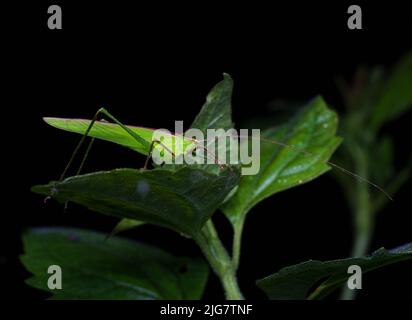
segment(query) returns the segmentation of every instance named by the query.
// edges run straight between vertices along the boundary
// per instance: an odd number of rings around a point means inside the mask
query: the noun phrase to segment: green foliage
[[[348,111],[342,118],[341,134],[347,142],[342,150],[345,154],[339,154],[338,160],[347,168],[359,167],[363,157],[368,164],[366,175],[371,179],[385,187],[393,180],[393,160],[394,147],[390,137],[386,135],[381,136],[380,131],[383,125],[390,121],[395,119],[412,107],[412,52],[402,58],[389,74],[380,68],[375,68],[369,71],[360,68],[355,78],[352,85],[344,85],[343,97],[346,102],[345,106]],[[345,188],[350,188],[346,181]],[[410,168],[410,162],[406,166]]]
[[[405,163],[404,168],[395,172],[394,165],[394,153],[395,147],[391,137],[381,132],[384,125],[405,113],[412,105],[412,52],[403,57],[400,61],[389,73],[381,68],[376,67],[369,71],[365,69],[359,69],[351,86],[346,84],[341,86],[347,112],[342,118],[341,134],[346,142],[337,154],[336,160],[339,164],[356,172],[363,177],[373,181],[393,197],[411,175],[412,169],[412,160]],[[342,187],[353,213],[353,220],[355,237],[351,256],[363,256],[368,250],[373,234],[376,214],[389,203],[388,198],[381,193],[369,191],[367,185],[361,184],[354,186],[352,180],[337,172],[335,175]],[[354,292],[347,291],[342,297],[346,299],[352,299]]]
[[[257,281],[257,285],[267,294],[270,299],[321,299],[343,285],[347,280],[350,275],[347,271],[349,266],[354,265],[361,267],[363,274],[372,270],[394,263],[412,259],[412,242],[399,248],[387,251],[383,248],[379,249],[370,256],[358,258],[351,258],[321,262],[312,260],[284,268],[278,272],[268,277]],[[312,287],[316,284],[315,288]]]
[[[260,170],[258,174],[243,177],[235,194],[222,208],[225,213],[234,225],[243,220],[248,211],[259,202],[272,195],[279,192],[310,181],[314,179],[330,169],[327,162],[334,151],[342,140],[335,135],[338,121],[336,114],[329,109],[322,98],[318,97],[303,109],[286,125],[264,131],[262,138],[294,146],[291,148],[262,141],[260,156]]]
[[[32,191],[63,202],[71,201],[103,214],[111,215],[121,219],[111,235],[146,223],[150,223],[169,228],[192,238],[198,244],[209,264],[220,280],[228,299],[243,299],[235,277],[239,259],[241,234],[246,215],[257,203],[277,193],[313,180],[330,169],[328,161],[342,140],[336,134],[338,122],[337,116],[321,97],[317,97],[287,122],[274,121],[262,134],[259,174],[239,178],[238,166],[167,164],[151,170],[120,169],[74,176],[61,181],[53,181],[46,185],[33,186]],[[202,295],[208,272],[202,260],[175,257],[158,249],[142,244],[89,231],[58,228],[32,229],[23,236],[24,248],[23,263],[34,276],[27,281],[29,285],[47,291],[48,266],[58,264],[64,271],[64,290],[53,291],[53,298],[70,299],[199,299]],[[286,268],[267,278],[258,281],[258,285],[273,299],[292,299],[321,298],[342,284],[347,277],[346,269],[349,264],[359,264],[365,271],[411,258],[411,244],[397,250],[379,250],[369,257],[322,262],[311,261]],[[341,157],[341,161],[364,159],[364,153],[377,141],[372,127],[363,127],[375,102],[379,101],[379,115],[372,122],[375,127],[383,123],[383,118],[393,118],[405,111],[410,95],[402,84],[410,75],[403,71],[410,66],[410,59],[402,62],[385,85],[381,71],[374,73],[361,95],[348,97],[348,110],[354,110],[361,101],[365,107],[362,112],[353,112],[345,118],[343,128],[351,147],[349,152]],[[231,129],[233,125],[231,114],[231,98],[234,81],[227,74],[207,95],[206,101],[191,127],[205,131],[209,129]],[[123,127],[119,124],[97,121],[89,132],[89,136],[119,144],[146,155],[153,135],[153,129],[131,126]],[[382,174],[383,168],[391,168],[393,142],[387,137],[373,149],[373,156],[380,159],[366,173],[360,169],[357,173],[368,177],[369,173],[381,175],[383,182],[389,180],[392,170]],[[221,242],[211,219],[218,207],[222,209],[234,227],[233,251],[231,257]],[[46,118],[46,122],[57,128],[84,135],[91,120]],[[178,139],[183,139],[184,151],[193,145],[193,140],[172,135],[171,150]],[[399,174],[401,185],[409,174],[407,170]],[[314,291],[309,292],[313,285],[324,278],[322,282]],[[350,192],[357,192],[367,198],[367,194],[353,187]],[[397,87],[401,91],[399,101],[395,101]],[[347,191],[350,182],[343,177]],[[110,114],[104,110],[104,115],[114,121]],[[360,133],[362,137],[358,139],[355,133]],[[397,105],[393,111],[390,105]]]
[[[92,210],[121,218],[129,218],[167,227],[184,234],[191,236],[198,232],[238,181],[238,174],[230,169],[214,174],[198,169],[183,167],[175,171],[159,169],[151,170],[120,169],[104,172],[99,172],[71,177],[61,182],[51,182],[46,185],[36,186],[31,189],[37,193],[52,197],[61,202],[71,201],[85,206]]]
[[[24,253],[21,260],[25,266],[34,276],[27,280],[28,284],[36,288],[48,291],[53,294],[53,299],[195,299],[201,298],[208,276],[208,267],[201,259],[192,259],[181,257],[175,257],[157,248],[122,238],[111,238],[105,241],[106,235],[91,231],[63,228],[39,228],[30,230],[23,235]],[[47,285],[50,275],[47,271],[50,265],[57,265],[61,267],[63,276],[62,290],[50,290]]]
[[[383,124],[400,116],[409,108],[412,107],[412,51],[402,59],[400,61],[394,69],[386,81],[381,87],[381,93],[377,99],[374,108],[371,121],[372,128],[376,129],[380,128]]]
[[[381,68],[375,68],[371,70],[359,69],[352,85],[344,84],[342,92],[347,112],[342,118],[341,133],[346,142],[343,147],[337,155],[337,161],[346,168],[350,168],[365,177],[375,182],[393,196],[408,178],[411,172],[411,161],[407,161],[404,168],[395,173],[394,166],[394,153],[395,147],[391,137],[381,133],[381,129],[386,123],[399,117],[412,106],[412,52],[409,52],[389,73]],[[360,185],[353,189],[353,183],[346,177],[338,173],[336,175],[346,194],[349,202],[355,212],[355,227],[362,230],[370,229],[373,224],[374,214],[383,208],[388,202],[384,195],[373,192],[361,201],[358,195],[364,193],[369,193],[365,186]],[[358,221],[363,222],[361,227]],[[372,230],[368,230],[370,234],[371,237]]]

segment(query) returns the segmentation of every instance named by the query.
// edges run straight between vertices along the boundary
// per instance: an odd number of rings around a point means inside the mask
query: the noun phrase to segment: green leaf
[[[96,121],[89,133],[88,136],[115,143],[133,150],[144,155],[148,155],[149,149],[135,140],[133,136],[132,136],[117,124],[101,121]],[[84,135],[92,120],[78,119],[52,118],[48,117],[47,116],[44,121],[55,128]],[[182,143],[183,151],[190,146],[193,146],[194,142],[179,135],[170,135],[170,141],[171,145],[166,145],[170,150],[175,150],[175,143]],[[133,126],[126,126],[149,143],[152,142],[153,133],[155,129]],[[156,144],[154,148],[164,149],[160,144]]]
[[[361,267],[363,273],[391,264],[398,262],[412,259],[412,243],[411,243],[389,251],[383,248],[376,251],[370,256],[328,261],[324,262],[312,260],[284,268],[272,275],[263,279],[257,281],[257,285],[264,291],[270,299],[317,299],[322,298],[329,294],[346,282],[348,277],[352,274],[348,274],[348,267],[352,265],[357,265]],[[313,288],[320,280],[320,284]]]
[[[34,276],[28,279],[27,283],[36,288],[50,292],[54,299],[200,299],[207,280],[208,268],[202,259],[190,259],[182,257],[175,257],[159,249],[133,241],[115,237],[105,241],[105,235],[97,232],[76,229],[62,228],[37,228],[30,230],[23,235],[24,253],[21,257],[21,261]],[[47,285],[50,275],[47,271],[50,265],[58,265],[62,271],[62,289],[50,290]]]
[[[76,176],[68,178],[60,182],[52,182],[48,184],[33,187],[31,191],[52,197],[61,202],[71,201],[87,207],[92,210],[117,217],[133,219],[167,227],[190,236],[198,232],[231,190],[238,182],[238,174],[229,168],[215,174],[201,170],[188,167],[182,167],[175,171],[159,169],[151,170],[119,169]]]
[[[300,111],[295,118],[286,125],[264,131],[262,135],[263,139],[261,144],[260,161],[260,170],[257,175],[243,176],[236,193],[229,201],[225,203],[222,209],[234,225],[241,222],[252,207],[264,199],[274,194],[312,180],[330,169],[326,162],[340,143],[341,139],[335,135],[337,127],[337,115],[329,109],[321,97],[317,97],[305,108]],[[293,146],[293,148],[282,147],[272,143],[267,142],[269,139]]]
[[[377,101],[373,111],[371,122],[372,127],[376,129],[386,122],[394,119],[399,116],[412,106],[412,52],[404,57],[397,65],[381,90],[382,94]]]
[[[229,74],[224,74],[224,79],[214,86],[207,96],[206,101],[201,110],[195,119],[190,128],[196,128],[204,132],[208,129],[219,129],[219,128],[227,130],[233,127],[231,115],[231,98],[233,87],[233,81]]]

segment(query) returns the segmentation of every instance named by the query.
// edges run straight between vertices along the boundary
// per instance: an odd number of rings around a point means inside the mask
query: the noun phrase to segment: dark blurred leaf
[[[388,121],[392,120],[400,115],[412,106],[412,51],[402,59],[395,68],[387,81],[381,90],[381,96],[377,101],[373,111],[371,122],[372,127],[376,130],[383,124]]]
[[[243,220],[248,211],[260,201],[276,193],[312,180],[330,169],[326,162],[342,140],[335,135],[338,121],[336,114],[329,109],[321,97],[317,97],[306,107],[300,111],[292,121],[280,128],[267,130],[262,134],[263,138],[285,143],[295,147],[291,148],[284,147],[263,141],[261,142],[260,163],[260,170],[257,175],[243,176],[236,193],[222,208],[233,224]],[[310,154],[299,151],[304,150]]]
[[[412,155],[404,168],[396,172],[396,174],[388,179],[388,183],[386,185],[386,189],[387,193],[392,194],[396,194],[401,187],[409,180],[412,175]],[[388,202],[388,198],[383,194],[379,194],[374,200],[371,205],[372,205],[372,211],[375,213],[380,211]]]
[[[337,84],[338,88],[341,92],[344,104],[348,112],[352,113],[357,113],[364,117],[369,115],[371,109],[375,106],[376,100],[381,94],[381,90],[385,80],[383,67],[375,67],[369,70],[366,66],[361,65],[357,69],[353,79],[349,84],[341,76],[337,80]]]
[[[68,178],[61,182],[52,182],[46,185],[41,185],[31,188],[34,192],[52,197],[61,202],[71,201],[85,206],[94,211],[122,218],[134,219],[167,227],[190,236],[198,232],[231,190],[238,182],[238,174],[229,168],[216,174],[188,167],[184,167],[174,171],[159,169],[149,170],[119,169],[76,176]]]
[[[371,159],[374,159],[370,163],[370,168],[371,176],[375,182],[380,185],[384,186],[393,175],[393,157],[394,149],[392,140],[389,136],[385,136],[375,143],[375,147],[371,147]]]
[[[64,228],[37,228],[29,231],[23,235],[24,249],[24,255],[20,258],[25,266],[34,276],[28,279],[27,283],[36,288],[50,292],[54,299],[200,299],[208,277],[208,266],[200,259],[177,258],[157,248],[121,238],[111,238],[105,242],[105,235],[97,232]],[[50,265],[58,265],[62,271],[62,289],[50,290],[47,285],[50,276],[47,272]]]
[[[400,247],[389,251],[382,248],[376,251],[370,256],[358,258],[350,258],[323,262],[312,260],[288,267],[282,269],[278,272],[266,278],[257,281],[257,285],[264,291],[270,299],[319,299],[329,294],[346,282],[348,277],[352,274],[347,273],[348,267],[352,265],[357,265],[361,267],[363,273],[391,264],[402,261],[412,259],[412,243]],[[323,279],[323,281],[313,289],[312,286]]]

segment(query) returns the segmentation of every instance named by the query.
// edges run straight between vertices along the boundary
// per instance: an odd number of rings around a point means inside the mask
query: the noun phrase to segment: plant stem
[[[367,184],[359,182],[357,186],[354,213],[354,228],[355,232],[354,237],[354,242],[351,255],[353,257],[360,257],[365,255],[368,253],[373,231],[373,222],[374,218],[372,214],[372,207]],[[361,176],[366,177],[368,176],[367,155],[363,152],[356,157],[357,173],[358,171]],[[350,290],[346,285],[341,294],[341,300],[354,300],[356,295],[356,290]]]
[[[214,227],[213,223],[210,219],[205,225],[200,234],[195,237],[194,238],[214,271],[219,278],[221,282],[225,292],[226,299],[231,300],[239,300],[244,299],[237,282],[236,271],[233,267],[232,262],[226,250],[223,246]]]
[[[244,223],[244,218],[242,218],[235,224],[234,228],[234,232],[232,248],[232,264],[235,271],[238,269],[240,258],[241,242]]]

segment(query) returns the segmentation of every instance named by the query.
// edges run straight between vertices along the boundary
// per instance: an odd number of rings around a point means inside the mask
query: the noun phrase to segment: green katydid
[[[73,153],[59,180],[63,180],[76,155],[88,136],[92,138],[81,163],[76,175],[80,174],[95,138],[101,139],[122,145],[147,156],[144,168],[146,168],[154,148],[158,148],[160,152],[163,152],[171,157],[175,157],[189,152],[193,152],[197,148],[201,148],[205,149],[207,156],[209,153],[206,147],[201,143],[209,141],[204,141],[188,138],[181,134],[170,134],[170,139],[164,142],[152,139],[155,129],[124,125],[106,110],[102,108],[98,110],[92,120],[76,119],[44,118],[45,121],[52,126],[63,130],[78,133],[83,135]],[[276,145],[283,148],[288,149],[305,156],[317,158],[316,162],[323,159],[324,166],[330,165],[374,187],[384,193],[387,197],[391,199],[389,195],[380,187],[372,182],[328,160],[330,155],[340,142],[339,138],[333,141],[329,151],[326,155],[320,155],[312,150],[306,150],[300,146],[286,142],[282,139],[277,140],[270,136],[270,138],[266,137],[259,138],[260,141],[269,145]],[[136,225],[136,221],[127,221],[121,220],[109,236]],[[246,140],[256,138],[246,135],[237,135],[239,142],[243,139]],[[180,150],[181,154],[176,153],[175,146],[180,142],[183,146]],[[102,115],[113,122],[102,121],[98,121],[99,115]],[[220,165],[221,168],[225,165]]]
[[[86,152],[77,174],[79,174],[86,158],[90,150],[91,145],[96,137],[97,138],[116,143],[129,148],[135,151],[146,155],[150,155],[151,149],[156,147],[154,142],[156,142],[173,155],[173,146],[167,146],[159,141],[152,141],[153,129],[148,128],[124,125],[113,116],[106,109],[102,108],[97,111],[92,120],[76,119],[44,118],[45,121],[52,126],[64,130],[79,133],[83,135],[72,155],[60,178],[63,179],[85,140],[89,136],[93,138]],[[97,120],[99,115],[105,116],[115,123],[111,123]],[[184,150],[190,145],[193,145],[193,141],[187,139],[183,139]],[[181,138],[177,136],[172,136],[173,142]]]
[[[197,145],[195,140],[186,138],[179,135],[170,135],[169,144],[153,139],[154,129],[142,127],[124,125],[106,110],[101,107],[95,114],[92,120],[76,119],[44,118],[45,122],[54,127],[68,131],[82,134],[83,135],[71,156],[58,181],[62,181],[65,177],[68,170],[72,164],[82,145],[88,136],[92,138],[90,143],[78,169],[76,175],[80,174],[95,138],[97,138],[116,143],[129,148],[137,152],[147,156],[144,169],[148,166],[148,161],[152,155],[153,148],[159,148],[171,157],[180,156],[171,150],[175,150],[174,146],[181,142],[182,146],[182,152],[191,152],[198,147],[205,148]],[[142,222],[128,219],[122,219],[116,226],[108,236],[109,237],[122,231],[143,223]],[[98,121],[99,114],[105,116],[114,123],[104,121]],[[67,210],[67,201],[64,206],[64,210]],[[51,197],[49,196],[45,198],[45,202]]]

